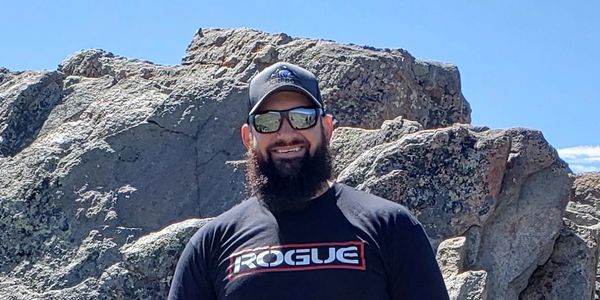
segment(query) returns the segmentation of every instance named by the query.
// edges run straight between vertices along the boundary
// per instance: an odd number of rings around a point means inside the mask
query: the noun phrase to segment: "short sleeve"
[[[449,299],[448,293],[444,283],[442,275],[436,260],[435,255],[425,232],[421,224],[415,219],[407,213],[395,220],[388,241],[392,248],[387,253],[392,256],[387,259],[392,264],[388,266],[388,272],[390,288],[390,294],[392,299],[430,299],[434,300],[441,299]]]
[[[207,245],[198,242],[195,235],[187,244],[179,259],[172,281],[168,297],[168,300],[185,300],[189,299],[208,300],[216,299],[214,286],[210,278],[206,262],[207,254],[205,249]]]

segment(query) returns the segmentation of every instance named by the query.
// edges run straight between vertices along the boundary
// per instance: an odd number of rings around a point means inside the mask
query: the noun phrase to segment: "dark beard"
[[[305,207],[313,196],[325,186],[332,175],[331,155],[323,136],[322,141],[312,157],[307,150],[303,158],[298,159],[274,161],[269,153],[267,160],[251,148],[247,153],[247,170],[246,175],[247,187],[252,195],[257,196],[260,202],[273,212],[278,212],[299,210]]]

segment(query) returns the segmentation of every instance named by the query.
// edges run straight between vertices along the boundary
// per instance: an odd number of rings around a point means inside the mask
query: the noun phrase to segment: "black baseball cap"
[[[254,114],[258,108],[267,97],[276,92],[283,91],[291,91],[300,93],[306,95],[317,107],[322,108],[324,107],[318,85],[318,82],[314,74],[307,70],[291,63],[279,62],[266,68],[253,77],[250,82],[248,104],[249,115]]]

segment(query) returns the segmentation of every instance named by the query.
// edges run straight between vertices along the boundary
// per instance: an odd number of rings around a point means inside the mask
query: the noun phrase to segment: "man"
[[[443,280],[427,237],[418,221],[400,205],[331,181],[332,173],[328,146],[333,130],[333,117],[325,113],[316,77],[309,71],[289,63],[278,63],[265,69],[252,79],[249,86],[248,119],[241,129],[242,142],[247,149],[247,183],[253,196],[205,225],[191,238],[179,260],[172,283],[168,299],[448,299]]]

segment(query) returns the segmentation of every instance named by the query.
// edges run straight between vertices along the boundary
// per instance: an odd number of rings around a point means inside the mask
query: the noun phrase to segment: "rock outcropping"
[[[98,49],[73,54],[53,72],[18,72],[0,69],[0,257],[0,299],[164,299],[176,261],[188,238],[208,220],[244,199],[244,150],[239,140],[239,127],[246,117],[246,84],[254,74],[280,59],[302,65],[319,76],[326,106],[336,117],[336,129],[331,147],[335,156],[335,171],[339,181],[407,205],[427,229],[453,299],[507,299],[590,295],[594,289],[597,260],[597,211],[599,187],[596,177],[577,178],[573,190],[568,168],[538,131],[523,129],[494,130],[469,126],[471,109],[461,93],[458,69],[452,65],[419,61],[404,50],[342,45],[330,41],[292,38],[284,34],[272,34],[246,29],[198,30],[180,66],[163,66],[122,57]],[[566,253],[578,251],[577,261],[565,266]],[[557,272],[566,276],[559,280],[551,275]]]
[[[527,285],[527,280],[536,268],[547,260],[552,252],[554,242],[562,226],[562,216],[569,197],[572,179],[568,175],[568,169],[538,131],[523,129],[498,130],[478,129],[458,124],[447,128],[424,130],[401,136],[395,141],[381,144],[365,151],[341,172],[337,180],[405,205],[423,224],[435,248],[445,240],[457,237],[464,237],[463,254],[455,268],[461,271],[484,271],[487,282],[487,294],[490,299],[515,299]],[[333,146],[340,140],[353,140],[356,136],[346,129],[344,136],[335,136]],[[381,132],[370,131],[372,135],[381,135]]]

